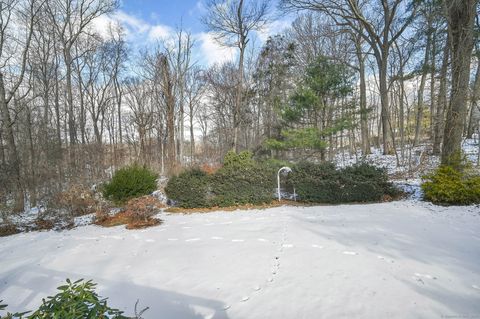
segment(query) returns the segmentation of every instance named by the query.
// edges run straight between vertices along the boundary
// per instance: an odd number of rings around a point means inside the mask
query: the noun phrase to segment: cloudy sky
[[[96,28],[100,33],[105,32],[110,21],[115,20],[120,22],[124,28],[128,40],[135,51],[142,47],[154,44],[157,40],[168,39],[181,26],[192,33],[196,44],[194,51],[194,57],[200,64],[207,65],[234,59],[236,55],[236,49],[222,47],[215,41],[213,35],[209,33],[201,22],[200,17],[206,13],[205,0],[122,0],[119,10],[107,17],[102,17],[96,21]],[[260,45],[271,35],[279,32],[289,25],[291,18],[283,17],[276,17],[279,15],[274,13],[271,23],[260,32],[255,34],[253,43]],[[276,0],[272,1],[272,10],[276,12]]]

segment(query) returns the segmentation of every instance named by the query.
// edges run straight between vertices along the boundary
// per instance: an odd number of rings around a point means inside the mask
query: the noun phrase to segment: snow
[[[131,315],[136,300],[140,299],[139,308],[150,307],[144,314],[145,318],[367,318],[409,318],[474,317],[480,314],[480,206],[442,207],[416,201],[406,200],[381,204],[302,207],[282,207],[259,210],[180,215],[161,214],[163,225],[143,230],[127,231],[124,227],[106,228],[91,225],[60,232],[31,232],[0,238],[0,296],[9,306],[10,311],[34,309],[46,295],[55,293],[55,288],[66,279],[92,279],[99,284],[98,292],[109,299],[111,305],[125,310]]]

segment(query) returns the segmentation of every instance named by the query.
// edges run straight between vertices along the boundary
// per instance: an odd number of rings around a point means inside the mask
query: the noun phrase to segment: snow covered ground
[[[110,304],[132,314],[135,301],[140,298],[140,306],[150,306],[144,318],[232,318],[480,318],[480,208],[475,206],[446,208],[408,200],[381,204],[302,207],[283,207],[261,210],[182,215],[160,215],[165,222],[160,226],[143,230],[127,231],[123,227],[105,228],[91,225],[60,232],[33,232],[0,238],[0,298],[9,304],[9,311],[34,309],[44,296],[55,293],[55,288],[66,279],[92,279],[99,284],[99,294],[110,297]]]

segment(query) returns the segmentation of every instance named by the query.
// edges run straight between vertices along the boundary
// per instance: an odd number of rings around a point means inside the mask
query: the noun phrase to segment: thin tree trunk
[[[471,104],[467,134],[467,138],[472,138],[474,132],[477,127],[478,123],[478,119],[480,118],[480,112],[478,104],[478,100],[480,96],[480,59],[478,59],[477,64],[477,68],[475,78],[474,86],[471,99]]]
[[[415,134],[413,146],[417,146],[419,142],[422,131],[422,126],[424,114],[424,92],[426,83],[426,79],[428,72],[428,65],[430,57],[430,50],[432,39],[431,31],[428,30],[426,47],[425,48],[425,53],[424,62],[422,66],[422,72],[420,84],[418,92],[417,107],[416,123],[415,130]],[[430,29],[430,22],[427,26],[428,29]]]

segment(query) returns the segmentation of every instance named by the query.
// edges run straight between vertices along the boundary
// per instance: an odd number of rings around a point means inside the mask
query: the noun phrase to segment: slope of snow
[[[450,316],[468,318],[480,316],[480,207],[445,208],[414,201],[402,201],[382,204],[304,207],[283,207],[261,210],[182,215],[161,215],[164,223],[158,227],[137,231],[127,231],[123,227],[101,228],[93,225],[60,232],[40,232],[20,234],[0,239],[0,298],[9,304],[9,311],[33,309],[65,279],[92,279],[99,284],[99,293],[110,298],[110,304],[132,314],[135,301],[140,298],[140,306],[150,306],[144,318],[347,318],[438,318]]]

